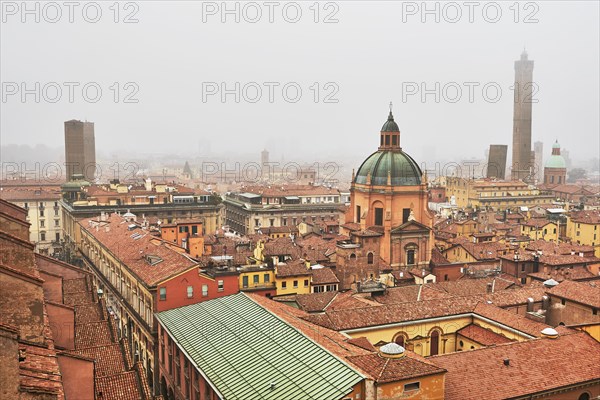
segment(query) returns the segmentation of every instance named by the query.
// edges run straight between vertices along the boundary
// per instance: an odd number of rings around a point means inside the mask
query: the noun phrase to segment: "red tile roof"
[[[366,350],[375,352],[377,350],[369,341],[366,337],[359,337],[357,338],[353,338],[347,339],[347,342],[359,347],[360,347]]]
[[[457,331],[457,333],[468,339],[472,340],[484,346],[488,346],[492,345],[513,342],[508,338],[499,334],[475,324],[471,324]]]
[[[16,201],[32,202],[39,201],[57,201],[61,199],[61,195],[60,186],[28,186],[24,187],[3,187],[0,191],[0,198],[11,202]]]
[[[532,218],[528,220],[521,223],[522,226],[534,227],[538,229],[543,227],[549,224],[555,224],[556,226],[556,223],[545,218]]]
[[[541,302],[546,290],[543,286],[534,286],[498,291],[484,296],[486,300],[491,302],[494,305],[501,308],[519,305],[527,304],[528,299],[531,298],[536,302]]]
[[[113,344],[103,345],[81,349],[76,351],[76,353],[93,359],[95,360],[95,372],[97,377],[109,376],[125,372],[126,369],[121,347],[119,343],[111,343]]]
[[[540,336],[540,332],[544,329],[548,327],[548,325],[531,320],[522,315],[503,309],[491,304],[481,302],[473,309],[473,313],[497,322],[503,325],[510,327],[534,337]]]
[[[295,300],[299,307],[303,310],[307,312],[323,312],[326,308],[338,294],[338,292],[324,292],[322,293],[318,293],[302,294],[296,295]]]
[[[276,266],[276,276],[280,277],[306,276],[311,275],[311,271],[302,260],[297,262],[291,262],[287,264],[281,264]]]
[[[430,357],[428,361],[448,371],[445,380],[445,399],[450,400],[497,400],[517,397],[560,388],[579,383],[600,379],[600,344],[583,332],[569,332],[565,330],[557,339],[544,338],[498,345],[470,351],[465,351]],[[504,360],[508,360],[509,366],[505,365]]]
[[[335,330],[342,331],[432,318],[438,317],[472,313],[518,330],[530,336],[539,336],[541,330],[548,326],[531,320],[524,317],[491,304],[484,303],[481,296],[462,297],[454,296],[448,298],[371,306],[365,305],[359,308],[334,308],[333,301],[323,314],[311,314],[304,318],[311,322]]]
[[[423,319],[431,318],[441,316],[461,314],[471,312],[480,300],[466,297],[459,300],[453,297],[419,302],[392,304],[351,309],[327,310],[323,315],[311,315],[305,318],[313,323],[336,330],[346,330]]]
[[[390,358],[382,356],[379,354],[375,353],[373,354],[356,356],[348,358],[350,362],[367,371],[374,377],[376,382],[381,383],[386,383],[425,376],[445,373],[446,370],[426,361],[415,358],[407,354],[400,358]]]
[[[600,211],[597,210],[593,211],[583,211],[575,212],[571,213],[570,217],[572,222],[578,223],[591,224],[600,224]]]
[[[102,394],[102,400],[139,400],[141,397],[138,387],[138,376],[136,371],[129,371],[121,374],[96,378],[96,395],[98,399],[100,394]]]
[[[548,291],[549,295],[556,296],[563,298],[596,308],[600,308],[600,283],[596,281],[584,282],[579,282],[566,280]]]
[[[311,269],[312,275],[312,284],[315,285],[331,284],[335,284],[340,282],[336,275],[334,273],[331,268],[318,268],[316,269]]]
[[[24,360],[19,362],[20,374],[20,388],[27,391],[51,393],[56,395],[60,398],[64,398],[62,377],[57,360],[56,352],[53,347],[38,346],[31,344],[18,343],[20,355],[24,357]]]
[[[590,246],[582,245],[575,243],[567,243],[561,241],[558,245],[554,242],[547,241],[539,239],[541,240],[530,241],[526,246],[525,249],[529,251],[542,251],[542,254],[547,254],[568,255],[572,253],[576,253],[583,252],[585,253],[594,252],[594,247]]]
[[[558,282],[561,282],[565,280],[572,280],[576,281],[581,280],[587,280],[600,279],[600,276],[597,276],[587,269],[587,267],[581,266],[582,267],[566,268],[553,268],[546,272],[531,273],[527,275],[531,277],[543,281],[550,279],[554,279]]]
[[[111,214],[107,221],[98,223],[94,217],[80,222],[82,228],[95,238],[118,258],[147,286],[153,286],[174,275],[192,268],[197,264],[185,255],[174,250],[158,239],[149,234],[149,232],[138,228],[131,230],[127,229],[130,224],[117,214]],[[146,260],[146,256],[156,256],[164,260],[153,266]],[[142,235],[137,240],[131,237],[135,234]]]

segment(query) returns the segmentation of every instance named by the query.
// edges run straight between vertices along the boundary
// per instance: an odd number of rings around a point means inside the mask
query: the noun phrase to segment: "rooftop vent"
[[[146,262],[150,265],[153,266],[158,264],[164,260],[160,257],[155,255],[146,255],[145,258]]]
[[[550,327],[544,328],[541,332],[542,337],[545,337],[553,339],[557,338],[559,334],[558,333],[556,330]]]
[[[380,347],[379,352],[379,356],[387,358],[400,358],[405,356],[405,348],[398,344],[394,342],[390,342]]]
[[[543,285],[548,288],[551,288],[559,284],[560,283],[551,278],[543,282]]]

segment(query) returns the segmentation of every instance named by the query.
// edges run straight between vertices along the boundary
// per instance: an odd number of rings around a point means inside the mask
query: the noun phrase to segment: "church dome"
[[[560,154],[560,145],[557,140],[552,147],[552,154],[545,164],[545,168],[549,168],[564,169],[566,168],[566,163],[564,158]]]
[[[388,181],[388,171],[391,178],[391,184],[395,186],[401,186],[420,185],[422,173],[418,165],[409,155],[402,151],[385,151],[379,150],[369,156],[362,164],[358,170],[355,179],[355,183],[360,184],[367,184],[367,178],[370,174],[371,185],[387,185]]]
[[[354,179],[354,183],[359,184],[368,184],[369,180],[371,185],[388,185],[388,174],[393,186],[411,186],[420,185],[422,173],[416,162],[406,153],[402,149],[400,145],[400,131],[398,125],[394,120],[390,105],[390,111],[387,120],[382,127],[380,135],[380,145],[377,151],[371,154],[360,166]]]
[[[552,155],[547,161],[545,164],[546,169],[547,168],[562,168],[562,169],[566,168],[566,163],[563,157],[559,155]]]

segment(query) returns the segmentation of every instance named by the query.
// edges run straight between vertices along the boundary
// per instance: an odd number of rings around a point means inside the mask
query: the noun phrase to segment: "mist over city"
[[[600,399],[600,63],[600,1],[164,1],[0,1],[0,399],[157,400],[265,399],[270,400],[396,400]]]

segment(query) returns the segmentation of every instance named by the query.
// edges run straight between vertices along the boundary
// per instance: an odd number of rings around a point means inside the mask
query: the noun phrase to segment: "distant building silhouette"
[[[534,151],[535,157],[534,168],[534,175],[537,182],[543,181],[543,170],[544,166],[543,159],[543,141],[536,141],[534,144]]]
[[[528,59],[527,51],[523,51],[520,60],[515,62],[514,105],[513,126],[512,161],[511,178],[515,180],[519,179],[529,182],[533,182],[533,174],[531,174],[532,162],[531,137],[532,115],[532,108],[533,70],[534,62]]]
[[[95,182],[96,165],[95,152],[95,145],[94,122],[84,122],[77,120],[71,120],[64,123],[65,129],[65,149],[66,179],[68,180],[75,174],[82,174],[88,182]]]
[[[494,144],[490,145],[487,170],[486,178],[497,178],[503,180],[505,179],[508,145],[498,145]]]

